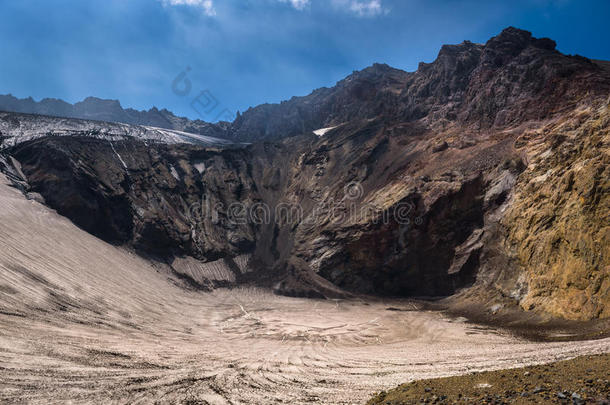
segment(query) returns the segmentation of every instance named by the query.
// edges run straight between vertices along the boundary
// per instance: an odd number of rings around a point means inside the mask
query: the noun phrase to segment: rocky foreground
[[[531,403],[544,404],[610,404],[610,354],[594,356],[585,356],[570,360],[536,366],[505,370],[474,373],[456,377],[422,380],[402,385],[390,391],[378,393],[368,404],[418,404],[422,403],[441,404],[463,403],[490,404],[527,404]]]

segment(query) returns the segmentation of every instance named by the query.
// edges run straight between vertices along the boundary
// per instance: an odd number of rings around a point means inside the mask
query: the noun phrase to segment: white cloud
[[[334,6],[340,9],[347,11],[352,12],[361,17],[371,17],[386,13],[389,11],[382,6],[382,0],[333,0],[332,2]]]
[[[213,0],[161,0],[163,5],[167,6],[184,5],[203,8],[202,9],[206,15],[211,16],[216,15],[216,11],[214,7]]]
[[[335,9],[351,13],[361,17],[372,17],[387,13],[388,9],[384,8],[382,4],[382,0],[331,0],[330,2]],[[183,5],[201,8],[207,16],[216,16],[216,11],[214,5],[214,0],[160,0],[164,6],[172,6]],[[305,9],[311,5],[312,0],[279,0],[279,2],[289,4],[295,9],[300,11]],[[329,0],[322,0],[325,2]]]
[[[283,3],[290,3],[294,8],[298,10],[302,10],[310,4],[310,0],[279,0]]]

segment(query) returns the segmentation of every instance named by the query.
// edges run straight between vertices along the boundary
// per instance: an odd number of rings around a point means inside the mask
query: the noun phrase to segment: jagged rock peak
[[[464,52],[479,51],[482,49],[483,45],[474,43],[470,41],[466,40],[459,44],[448,44],[442,45],[437,57],[439,58],[445,56],[454,56]]]
[[[502,31],[499,35],[493,37],[485,43],[485,48],[499,50],[513,55],[517,54],[527,47],[532,46],[543,49],[550,50],[555,50],[556,44],[552,39],[546,38],[537,38],[533,37],[531,32],[513,27],[508,27]]]
[[[384,63],[374,63],[374,64],[363,69],[359,71],[355,71],[345,79],[355,77],[363,76],[382,75],[395,72],[402,72],[402,70],[394,68]]]

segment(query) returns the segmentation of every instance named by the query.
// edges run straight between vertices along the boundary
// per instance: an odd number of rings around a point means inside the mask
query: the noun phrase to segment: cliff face
[[[77,225],[102,239],[116,243],[129,243],[147,253],[162,256],[173,254],[190,254],[196,257],[211,260],[245,251],[254,243],[254,231],[251,223],[226,223],[225,211],[234,200],[249,203],[257,199],[256,187],[249,172],[246,153],[240,149],[219,150],[215,149],[203,150],[189,145],[173,146],[158,144],[148,148],[143,142],[126,140],[116,142],[77,138],[60,137],[33,141],[13,149],[12,156],[17,159],[32,191],[41,194],[48,205],[56,208],[59,213],[72,219]],[[206,204],[217,210],[214,216],[199,214]],[[205,229],[209,231],[204,238],[200,238]]]
[[[345,196],[344,185],[357,183],[361,197],[346,202],[361,213],[363,205],[368,215],[348,216],[347,220],[306,221],[295,229],[293,254],[309,264],[303,272],[312,270],[341,287],[353,291],[378,294],[434,296],[455,294],[487,305],[480,308],[489,314],[517,304],[524,309],[571,319],[605,317],[609,301],[607,252],[608,238],[607,203],[602,196],[607,195],[607,119],[608,72],[606,66],[555,52],[553,41],[536,39],[522,31],[509,29],[483,46],[469,43],[442,48],[438,60],[407,77],[395,111],[369,120],[353,121],[334,129],[304,152],[293,174],[289,189],[294,198],[301,195],[305,206],[330,207]],[[579,161],[587,161],[581,181],[592,183],[577,189],[557,189],[557,181],[539,177],[551,168],[531,163],[542,156],[553,161],[555,173],[565,173]],[[580,199],[585,188],[589,194],[586,211],[564,202]],[[581,248],[560,246],[549,235],[558,235]],[[285,282],[289,291],[295,283]],[[545,188],[554,192],[545,197]]]
[[[506,231],[504,242],[508,251],[518,260],[527,290],[520,300],[522,308],[528,310],[536,309],[570,319],[606,318],[610,316],[610,155],[610,109],[607,104],[599,108],[584,108],[524,136],[523,147],[530,163],[515,187],[514,199],[501,222]]]
[[[358,293],[406,296],[454,296],[449,302],[475,302],[483,312],[498,312],[510,307],[572,319],[607,318],[610,314],[608,247],[608,101],[610,74],[607,64],[556,52],[553,40],[533,38],[528,32],[509,28],[483,45],[467,42],[442,48],[436,61],[409,73],[378,64],[349,76],[335,86],[276,105],[263,105],[246,111],[227,127],[227,138],[255,142],[247,147],[172,145],[128,139],[113,142],[87,137],[44,137],[5,149],[19,164],[27,192],[40,194],[51,206],[83,228],[107,240],[124,243],[172,261],[191,256],[202,262],[222,262],[234,270],[244,256],[255,272],[236,279],[272,284],[278,293],[308,296],[344,296]],[[197,282],[209,284],[199,276]]]

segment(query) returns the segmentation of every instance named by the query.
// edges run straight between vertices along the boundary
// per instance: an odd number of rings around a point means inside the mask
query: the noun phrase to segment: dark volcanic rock
[[[20,161],[32,191],[42,194],[49,205],[87,231],[105,240],[117,243],[130,243],[141,250],[158,255],[187,254],[206,260],[211,260],[252,250],[254,242],[254,232],[250,223],[241,224],[227,223],[225,212],[233,201],[249,202],[256,199],[256,188],[248,174],[245,152],[241,149],[225,150],[203,150],[190,146],[147,145],[137,141],[111,142],[85,138],[60,137],[37,140],[20,145],[12,150],[11,154]],[[207,204],[216,208],[214,215],[208,215],[204,210]]]

